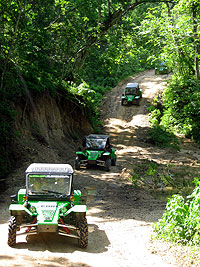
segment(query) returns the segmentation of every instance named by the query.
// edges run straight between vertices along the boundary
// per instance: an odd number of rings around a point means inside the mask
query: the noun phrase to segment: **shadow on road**
[[[52,256],[41,258],[43,257],[38,258],[37,256],[34,257],[29,255],[25,256],[26,255],[21,255],[20,258],[16,258],[16,255],[12,256],[0,255],[0,266],[11,266],[13,267],[30,266],[51,267],[65,266],[74,267],[90,267],[87,264],[79,262],[76,263],[72,262],[66,258],[58,256],[54,256],[53,258]]]
[[[106,235],[105,231],[101,230],[100,230],[98,226],[94,224],[88,224],[89,232],[89,243],[87,248],[83,249],[82,249],[78,247],[78,243],[76,239],[66,237],[51,233],[43,233],[36,235],[31,235],[26,238],[28,242],[19,242],[15,245],[15,249],[27,249],[31,251],[48,251],[56,253],[72,253],[76,251],[91,253],[102,253],[107,251],[107,247],[108,247],[110,243]],[[94,245],[98,243],[98,246]]]

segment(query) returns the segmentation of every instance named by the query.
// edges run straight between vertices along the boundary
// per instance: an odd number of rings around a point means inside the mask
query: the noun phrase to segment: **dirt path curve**
[[[149,250],[150,244],[150,235],[152,231],[152,223],[156,222],[162,215],[165,203],[154,199],[148,194],[139,190],[134,189],[128,177],[127,170],[136,164],[139,160],[147,158],[154,158],[158,159],[162,154],[161,150],[152,148],[144,142],[146,132],[149,125],[148,120],[148,114],[146,110],[146,102],[154,96],[158,90],[165,86],[166,75],[162,76],[155,76],[153,71],[145,71],[137,76],[133,77],[117,86],[104,98],[102,108],[102,118],[105,122],[105,131],[111,135],[112,141],[117,151],[117,166],[111,167],[111,172],[106,172],[101,169],[84,169],[75,172],[75,181],[76,187],[89,194],[87,203],[88,207],[89,243],[88,247],[84,250],[79,249],[77,245],[77,241],[60,236],[50,235],[31,236],[27,243],[24,236],[16,238],[18,243],[14,249],[7,246],[7,232],[8,204],[2,203],[0,210],[1,216],[0,223],[0,231],[1,235],[0,244],[0,266],[90,266],[97,267],[108,266],[112,267],[127,266],[134,267],[146,266],[150,267],[175,266],[173,259],[168,257],[167,253],[160,255],[154,253]],[[126,83],[131,81],[139,82],[143,92],[143,98],[139,106],[133,106],[127,107],[121,106],[120,99]]]

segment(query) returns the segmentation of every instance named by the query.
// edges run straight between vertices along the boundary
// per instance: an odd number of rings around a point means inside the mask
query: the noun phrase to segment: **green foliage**
[[[199,40],[194,38],[191,13],[192,1],[186,2],[182,0],[172,5],[166,5],[161,2],[153,3],[149,1],[129,1],[125,2],[113,0],[92,1],[80,0],[74,1],[60,0],[42,1],[11,1],[1,0],[0,5],[0,64],[0,92],[3,96],[2,105],[0,109],[0,137],[0,146],[8,146],[15,135],[12,125],[14,121],[12,114],[15,104],[25,98],[29,98],[47,92],[55,97],[60,90],[65,93],[65,97],[86,110],[95,131],[100,131],[102,124],[99,120],[99,113],[98,108],[104,93],[112,87],[116,86],[120,80],[142,70],[151,68],[159,58],[166,59],[172,69],[187,78],[194,74],[194,49]],[[187,119],[174,119],[172,115],[176,107],[174,102],[174,107],[166,106],[164,115],[159,109],[155,110],[152,119],[153,124],[159,127],[161,123],[166,129],[172,122],[194,138],[199,138],[199,130],[198,126],[199,116],[194,119],[194,115],[198,110],[198,102],[193,99],[192,104],[185,105],[180,114],[186,113]],[[5,116],[4,111],[4,104],[9,110]],[[198,3],[194,2],[198,12],[199,8]],[[199,21],[199,11],[195,20]],[[1,154],[4,159],[8,155]],[[4,121],[6,117],[8,126]],[[176,101],[172,96],[171,100]]]
[[[149,59],[155,62],[159,59],[161,61],[166,61],[170,69],[182,76],[189,76],[194,74],[195,70],[194,62],[195,52],[195,45],[199,43],[199,40],[196,40],[194,36],[200,32],[198,28],[198,32],[194,33],[194,22],[199,23],[199,4],[195,1],[190,1],[182,0],[177,2],[172,5],[164,4],[157,5],[156,7],[150,9],[146,16],[146,19],[142,22],[141,29],[141,35],[149,38],[149,44],[154,46],[154,52]],[[195,5],[198,15],[193,20],[193,15],[192,10]]]
[[[200,138],[200,130],[199,126],[200,114],[200,87],[194,79],[185,79],[181,77],[174,76],[169,86],[165,91],[164,95],[165,109],[163,116],[161,120],[161,125],[178,131],[185,134],[185,135],[194,139],[199,142]]]
[[[12,102],[20,101],[21,98],[48,92],[55,97],[59,89],[64,89],[68,98],[71,93],[70,99],[84,106],[89,112],[90,119],[97,128],[101,122],[98,122],[98,105],[105,91],[117,84],[120,79],[144,68],[145,64],[145,59],[150,52],[139,47],[142,41],[137,38],[133,30],[129,30],[133,28],[133,18],[135,28],[140,23],[140,19],[146,11],[146,7],[141,7],[125,17],[120,22],[120,17],[109,26],[111,15],[110,3],[114,14],[119,9],[125,10],[130,3],[123,5],[115,1],[108,2],[103,0],[101,3],[98,1],[80,1],[52,0],[48,2],[40,0],[36,2],[12,1],[7,1],[3,0],[0,4],[0,31],[1,29],[0,42],[1,49],[0,58],[0,90],[6,92],[6,97],[5,101]],[[2,138],[7,135],[1,132]],[[10,117],[9,124],[13,121]],[[72,83],[71,87],[66,83]],[[110,27],[115,24],[117,26]],[[89,87],[85,86],[86,83]]]
[[[133,172],[132,177],[131,175],[130,179],[134,188],[138,188],[139,187],[140,175],[141,174],[138,174],[136,169],[134,169]]]
[[[141,186],[151,188],[158,187],[163,181],[163,176],[164,176],[161,170],[159,165],[155,162],[151,161],[151,162],[142,163],[133,168],[133,173],[130,179],[131,179],[132,183],[134,187],[138,187]]]
[[[199,180],[197,185],[192,194],[188,196],[186,200],[180,195],[173,195],[168,201],[165,212],[159,222],[155,224],[154,230],[156,234],[157,238],[162,238],[168,241],[173,241],[179,243],[200,246],[200,218],[199,214],[200,206],[200,191]]]
[[[159,125],[158,126],[154,126],[154,127],[150,129],[149,134],[150,134],[150,138],[151,142],[152,142],[156,145],[163,148],[166,147],[171,147],[175,148],[179,150],[178,141],[177,137],[173,134],[175,133],[170,132],[163,127]]]
[[[1,102],[0,105],[0,178],[5,178],[9,171],[7,170],[12,169],[12,164],[14,161],[14,157],[11,158],[11,145],[10,145],[14,139],[15,135],[16,134],[12,123],[15,116],[15,111],[9,106],[7,106],[5,102]]]
[[[149,131],[150,137],[150,141],[154,144],[158,146],[163,148],[166,147],[171,147],[175,148],[179,150],[178,139],[170,128],[168,124],[162,124],[162,122],[164,115],[164,108],[162,103],[162,99],[159,95],[154,98],[154,104],[148,107],[148,111],[150,111],[151,115],[149,119],[152,125],[152,126]]]
[[[9,92],[6,88],[2,88],[2,90],[0,90],[0,100],[1,98],[0,105],[0,164],[0,178],[5,178],[5,177],[12,168],[12,164],[14,163],[15,159],[12,154],[12,146],[14,139],[16,135],[16,131],[14,127],[14,123],[16,112],[13,107],[12,103],[16,98],[16,89]],[[8,77],[8,87],[9,85],[11,89],[13,85],[12,76],[13,78],[12,70],[13,72],[12,68],[6,76],[7,79]],[[16,84],[16,88],[18,86],[17,82]],[[22,90],[19,90],[19,95],[21,91]],[[9,78],[9,74],[10,72],[10,76]]]
[[[74,84],[76,83],[71,83],[62,81],[62,88],[67,92],[68,96],[69,99],[74,102],[75,100],[76,105],[78,105],[86,110],[88,117],[88,118],[92,125],[93,126],[94,132],[98,133],[100,132],[103,125],[101,121],[99,119],[99,106],[101,102],[103,95],[110,89],[109,87],[99,86],[92,84],[90,85],[85,82],[82,83],[78,85]]]
[[[156,126],[161,126],[170,131],[177,131],[183,133],[188,137],[192,138],[199,142],[200,142],[200,134],[199,123],[200,107],[199,94],[200,90],[198,78],[199,54],[199,27],[200,15],[199,17],[200,6],[199,2],[191,0],[191,1],[182,0],[171,5],[165,4],[159,5],[150,9],[140,27],[140,35],[149,39],[149,44],[154,46],[154,52],[149,58],[154,65],[157,61],[166,61],[168,66],[174,73],[174,75],[170,84],[164,95],[163,104],[164,109],[161,113],[157,110],[152,110],[151,122]],[[195,60],[198,64],[194,64]]]
[[[194,188],[193,182],[192,182],[195,175],[199,176],[199,171],[185,166],[179,166],[171,164],[163,165],[158,163],[154,161],[143,161],[145,162],[140,162],[136,164],[133,168],[132,174],[130,178],[134,187],[142,187],[146,189],[152,193],[156,197],[160,197],[166,200],[167,197],[175,193],[179,193],[185,196],[192,192]],[[195,184],[199,183],[199,181]]]
[[[153,125],[154,127],[158,127],[160,123],[161,113],[161,111],[159,109],[153,108],[148,109],[151,110],[151,114],[150,121]]]

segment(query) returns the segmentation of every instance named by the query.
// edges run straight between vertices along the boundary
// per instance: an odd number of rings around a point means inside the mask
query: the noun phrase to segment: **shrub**
[[[200,142],[200,129],[199,125],[200,115],[200,87],[194,79],[187,79],[180,77],[174,76],[164,94],[164,104],[165,110],[161,119],[161,124],[168,128],[170,128],[185,134],[190,137],[199,142]]]
[[[200,217],[199,213],[200,207],[200,187],[199,178],[194,179],[196,186],[191,195],[190,195],[185,199],[180,195],[174,195],[169,199],[167,204],[165,213],[164,213],[162,218],[154,225],[154,231],[157,238],[161,238],[168,241],[173,241],[179,243],[200,246]]]
[[[150,138],[151,142],[160,147],[173,147],[179,150],[180,149],[178,143],[179,145],[177,137],[171,132],[166,130],[164,127],[157,125],[159,126],[154,126],[154,127],[150,129],[149,134],[150,132]]]

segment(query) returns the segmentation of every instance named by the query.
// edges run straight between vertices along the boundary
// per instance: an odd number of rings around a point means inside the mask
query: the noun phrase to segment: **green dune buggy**
[[[155,68],[155,75],[162,74],[160,75],[165,74],[169,74],[170,72],[170,70],[167,65],[166,62],[162,62],[158,64]]]
[[[83,150],[79,149],[80,150],[76,152],[76,156],[74,164],[75,165],[75,169],[79,169],[83,166],[87,167],[89,165],[95,165],[104,167],[106,171],[110,171],[110,167],[111,165],[115,166],[116,164],[116,155],[115,151],[110,144],[110,139],[109,135],[95,134],[91,134],[89,135],[84,137],[83,142]]]
[[[126,86],[125,91],[122,95],[121,100],[121,105],[123,105],[134,104],[139,105],[139,102],[142,97],[142,92],[140,88],[139,89],[139,84],[137,83],[128,83]]]
[[[81,200],[82,195],[80,190],[73,190],[73,168],[68,164],[56,164],[34,163],[26,169],[26,189],[20,189],[17,195],[11,196],[12,203],[10,204],[9,209],[11,217],[10,217],[8,225],[8,245],[13,247],[16,243],[16,235],[28,235],[39,234],[45,232],[50,233],[54,233],[65,236],[75,238],[78,240],[78,244],[81,248],[85,248],[88,243],[88,228],[86,216],[86,212],[87,208]]]

